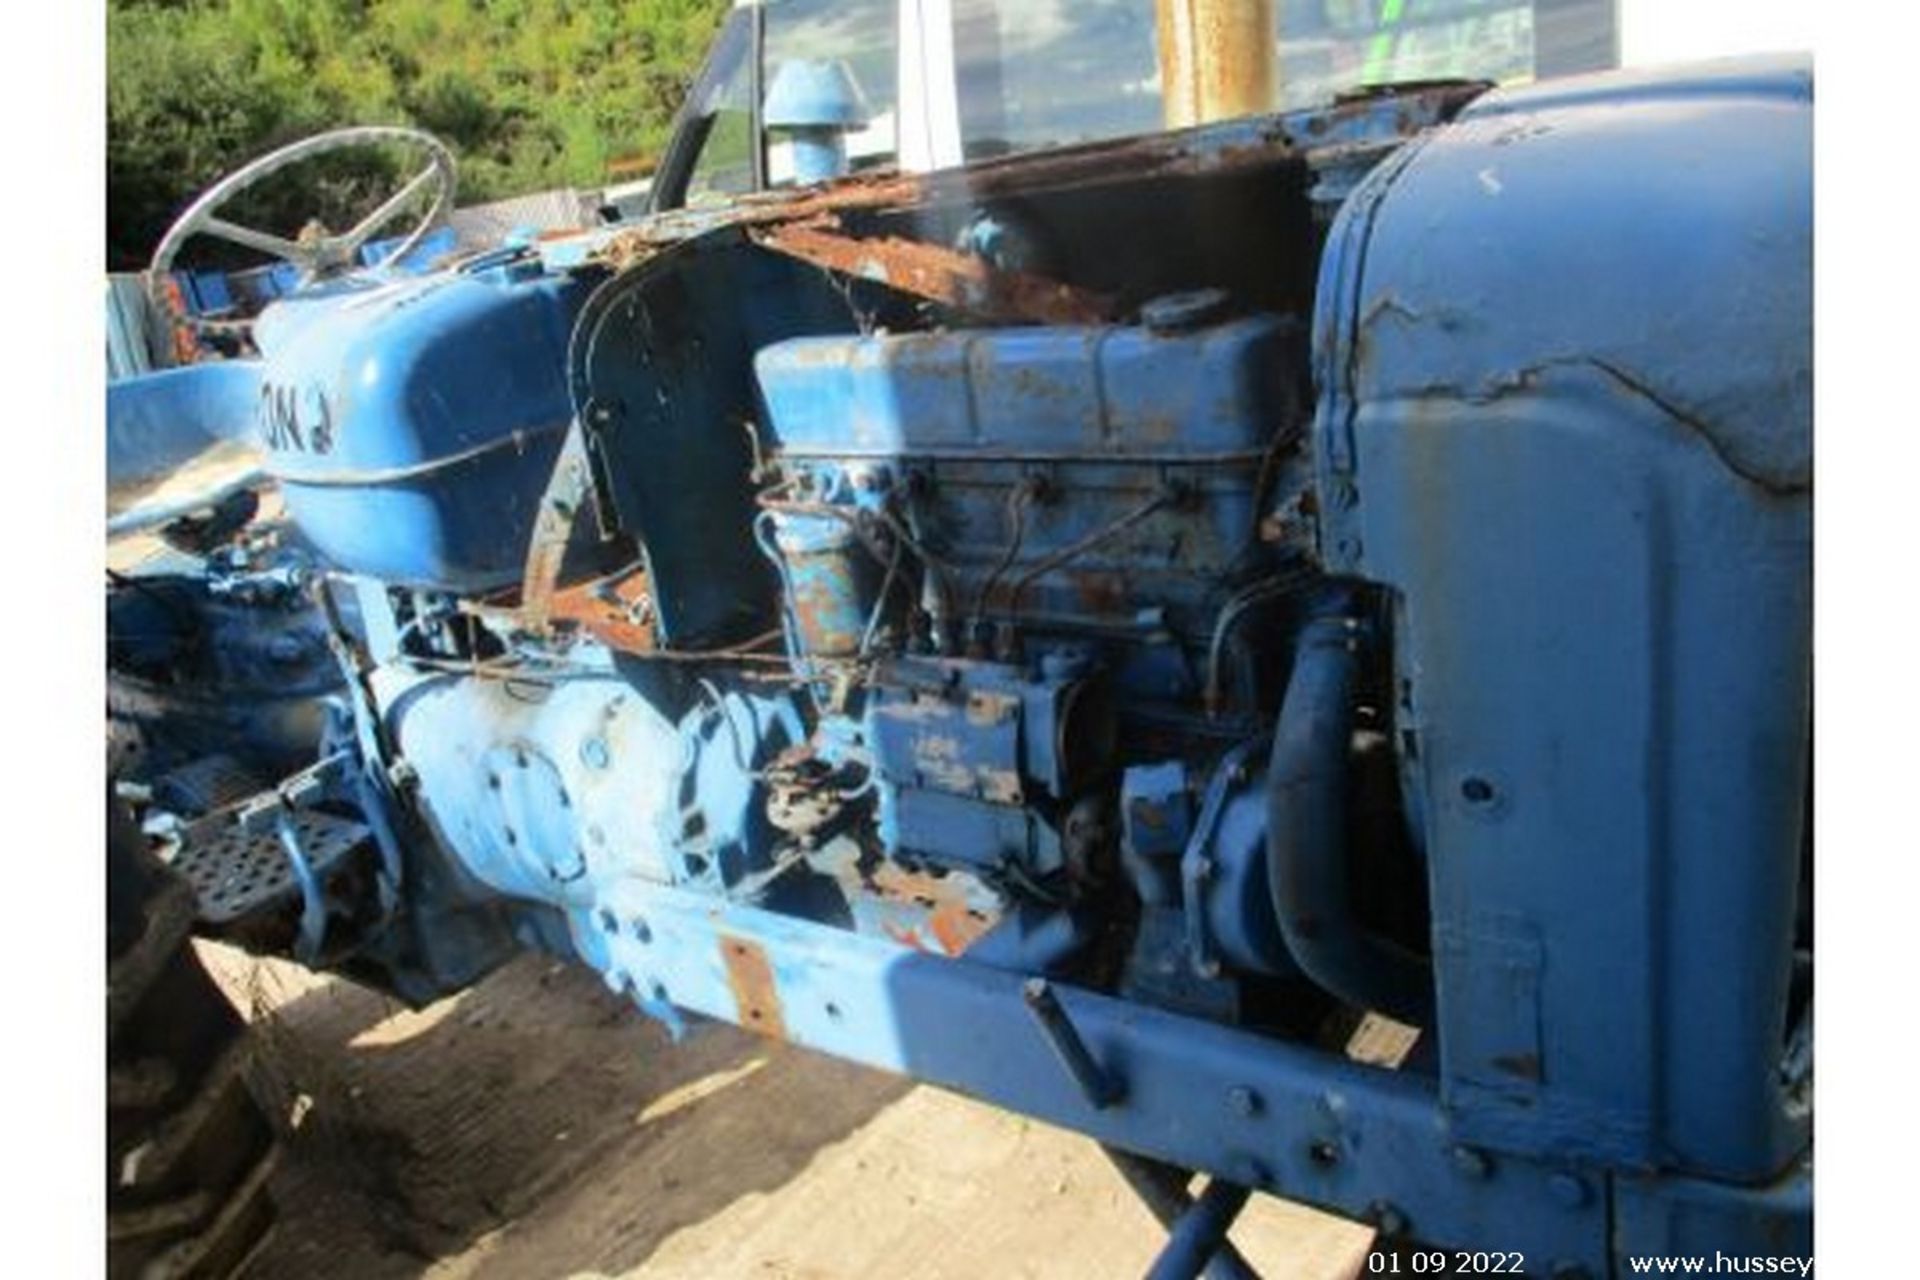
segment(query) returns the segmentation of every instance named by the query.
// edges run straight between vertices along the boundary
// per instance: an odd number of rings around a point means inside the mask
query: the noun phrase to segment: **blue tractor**
[[[825,46],[809,17],[893,6],[794,3],[736,8],[690,98],[642,219],[470,257],[423,276],[349,269],[352,235],[280,242],[220,220],[224,183],[186,221],[294,260],[307,282],[257,318],[258,359],[208,366],[207,421],[254,436],[305,558],[279,628],[329,655],[301,757],[250,788],[175,809],[168,861],[196,890],[198,928],[428,1002],[535,948],[578,962],[672,1029],[706,1017],[958,1090],[1093,1136],[1170,1226],[1154,1276],[1247,1275],[1225,1232],[1251,1192],[1275,1193],[1376,1225],[1375,1267],[1606,1278],[1645,1254],[1811,1255],[1811,71],[1791,59],[1542,80],[1373,86],[1294,109],[1161,130],[1158,105],[1074,73],[1154,39],[1147,6],[1090,6],[1086,43],[999,26],[983,87],[980,25],[841,21]],[[409,195],[451,195],[452,162],[433,144]],[[208,754],[259,762],[263,751],[215,741],[173,748],[172,774]]]

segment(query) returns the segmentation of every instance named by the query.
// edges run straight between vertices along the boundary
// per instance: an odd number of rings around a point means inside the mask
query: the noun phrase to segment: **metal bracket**
[[[1125,1083],[1097,1063],[1047,979],[1037,977],[1026,980],[1022,990],[1024,999],[1061,1062],[1094,1109],[1101,1110],[1118,1105],[1125,1097]]]
[[[1266,747],[1266,738],[1253,738],[1236,745],[1222,759],[1209,784],[1181,862],[1184,912],[1188,958],[1193,971],[1200,977],[1210,979],[1218,976],[1222,966],[1213,946],[1207,919],[1205,893],[1216,869],[1209,851],[1225,809],[1235,790],[1252,777],[1248,758]]]

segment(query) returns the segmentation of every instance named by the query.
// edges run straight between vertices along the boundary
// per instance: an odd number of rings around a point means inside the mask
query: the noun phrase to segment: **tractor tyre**
[[[113,1280],[228,1277],[241,1270],[264,1242],[275,1220],[266,1185],[277,1153],[274,1132],[246,1087],[247,1027],[205,969],[188,941],[196,913],[193,890],[149,851],[126,806],[108,790],[108,1151],[108,1275]]]

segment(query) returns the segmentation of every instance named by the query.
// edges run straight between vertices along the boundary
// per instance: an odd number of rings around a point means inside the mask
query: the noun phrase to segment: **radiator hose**
[[[1350,889],[1347,808],[1353,723],[1352,696],[1362,635],[1344,594],[1329,597],[1305,624],[1298,639],[1293,669],[1275,731],[1267,785],[1267,851],[1270,890],[1281,933],[1299,968],[1320,986],[1345,1001],[1422,1027],[1430,1025],[1433,999],[1431,965],[1408,949],[1368,931],[1354,915]]]

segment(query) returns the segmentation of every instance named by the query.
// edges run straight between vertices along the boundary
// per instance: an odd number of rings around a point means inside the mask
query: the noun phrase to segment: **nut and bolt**
[[[1487,1178],[1491,1171],[1491,1164],[1485,1153],[1474,1148],[1466,1146],[1458,1146],[1452,1149],[1452,1158],[1455,1168],[1462,1176],[1477,1180]]]
[[[1589,1197],[1589,1189],[1587,1183],[1581,1178],[1571,1173],[1555,1173],[1548,1178],[1548,1189],[1555,1199],[1567,1208],[1576,1209],[1585,1205]]]
[[[1405,1216],[1396,1206],[1384,1201],[1376,1201],[1369,1207],[1366,1217],[1375,1225],[1380,1236],[1386,1239],[1396,1239],[1408,1235],[1409,1223]]]

